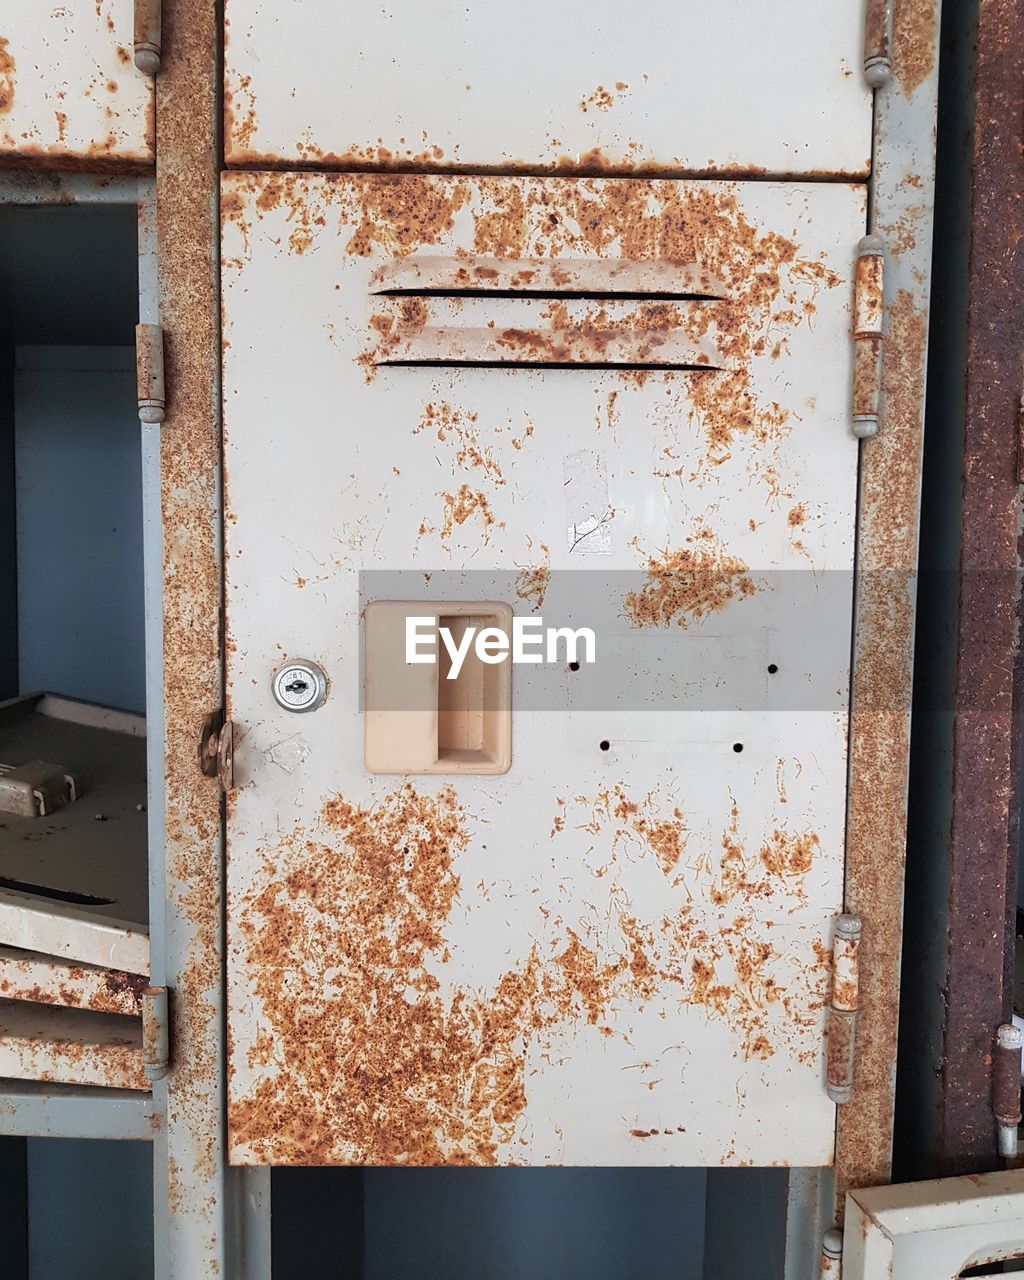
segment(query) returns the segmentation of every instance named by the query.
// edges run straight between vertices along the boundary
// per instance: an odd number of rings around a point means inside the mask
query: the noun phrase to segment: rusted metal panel
[[[162,65],[157,81],[156,237],[159,260],[159,320],[163,328],[167,407],[159,435],[163,564],[163,643],[148,655],[152,670],[163,672],[156,704],[162,708],[162,783],[155,808],[163,820],[151,837],[165,878],[153,893],[160,910],[163,948],[154,954],[152,981],[171,990],[171,1060],[168,1076],[154,1086],[157,1102],[166,1102],[166,1125],[154,1144],[158,1250],[169,1278],[230,1274],[229,1202],[224,1159],[222,966],[224,901],[220,789],[198,767],[196,753],[203,717],[221,705],[220,559],[219,300],[217,241],[217,185],[219,142],[218,6],[211,0],[163,0]]]
[[[141,1090],[150,1088],[142,1067],[141,1024],[136,1020],[113,1015],[58,1008],[39,1003],[0,1000],[0,1077],[27,1080]]]
[[[1024,181],[1020,131],[1024,77],[1024,6],[1017,0],[983,0],[978,11],[970,229],[970,263],[957,649],[957,697],[953,738],[953,803],[949,845],[951,872],[940,1132],[935,1172],[949,1175],[997,1166],[992,1070],[996,1029],[1012,1012],[1012,966],[1018,842],[1022,679],[1020,645],[1020,506],[1016,467],[1016,437],[1024,345],[1024,266],[1019,249],[1024,233],[1020,194]]]
[[[66,964],[44,955],[0,945],[0,997],[115,1014],[141,1016],[140,995],[148,980],[145,976],[83,964]]]
[[[848,672],[857,446],[851,427],[853,269],[866,214],[862,185],[269,174],[227,174],[223,184],[229,716],[236,726],[236,789],[229,798],[230,1158],[245,1163],[830,1163],[835,1123],[823,1078],[833,916],[841,906]],[[749,611],[758,598],[791,602],[794,583],[839,584],[828,606],[837,630],[821,648],[832,676],[827,699],[804,709],[675,711],[666,681],[646,704],[587,705],[583,673],[560,667],[547,709],[522,702],[513,711],[512,769],[502,776],[404,780],[365,772],[359,709],[359,569],[408,570],[424,599],[498,600],[545,609],[581,563],[607,586],[619,663],[660,633],[677,652],[729,663],[733,643],[753,645],[759,679],[803,660],[791,628],[781,658]],[[613,310],[627,333],[660,328],[722,351],[722,370],[596,369],[543,354],[541,369],[380,366],[380,340],[425,326],[433,309],[475,331],[489,306],[498,336],[514,333],[510,308],[541,312],[581,337],[607,329]],[[386,263],[419,264],[386,279],[423,278],[438,255],[473,264],[476,255],[569,263],[572,280],[610,278],[593,261],[696,263],[724,289],[702,301],[494,297],[380,296]],[[273,701],[272,672],[300,654],[324,666],[331,688],[321,709],[296,718]],[[583,482],[603,489],[602,534],[581,552],[572,493]],[[441,587],[445,571],[477,571],[472,593]]]
[[[153,164],[153,82],[136,68],[133,60],[134,0],[64,0],[63,4],[14,3],[7,6],[0,21],[0,164],[47,168],[141,169]]]
[[[431,0],[381,6],[366,0],[339,6],[295,0],[285,10],[270,0],[227,0],[225,19],[225,146],[228,165],[255,167],[553,170],[730,174],[812,174],[867,176],[870,160],[870,93],[863,74],[865,0],[792,0],[761,5],[738,0],[677,0],[650,14],[636,13],[612,0],[521,0],[509,14],[493,5],[457,7]]]
[[[893,16],[893,78],[876,96],[876,158],[873,185],[874,232],[886,243],[884,355],[878,435],[862,444],[857,556],[858,578],[850,736],[851,755],[846,846],[846,908],[862,918],[856,1064],[853,1097],[838,1113],[836,1176],[839,1213],[848,1188],[887,1181],[891,1165],[901,952],[914,625],[914,576],[917,565],[930,271],[939,5],[935,0],[896,0]]]
[[[67,961],[91,964],[138,974],[147,973],[149,966],[149,940],[144,926],[127,924],[123,921],[43,896],[0,888],[0,944],[57,957]]]

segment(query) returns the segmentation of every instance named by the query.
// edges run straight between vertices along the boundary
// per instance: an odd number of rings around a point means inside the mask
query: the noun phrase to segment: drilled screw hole
[[[767,668],[768,673],[772,675],[776,674],[778,671],[778,665],[775,663],[770,663]]]
[[[574,672],[579,670],[580,666],[579,661],[573,661],[569,663],[569,669]]]
[[[734,743],[732,748],[735,753],[739,753],[743,751],[744,747],[743,743],[737,742]]]
[[[602,740],[599,744],[600,750],[604,751],[608,751],[610,748],[610,744],[609,740]]]

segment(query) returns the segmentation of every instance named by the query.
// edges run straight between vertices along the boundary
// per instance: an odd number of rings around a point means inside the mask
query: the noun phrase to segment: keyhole
[[[308,685],[306,681],[301,679],[297,679],[285,686],[286,691],[294,695],[302,695],[307,691]]]

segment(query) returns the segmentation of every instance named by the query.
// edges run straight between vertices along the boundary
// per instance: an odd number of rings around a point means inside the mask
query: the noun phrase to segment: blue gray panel
[[[97,1140],[29,1139],[28,1145],[29,1228],[29,1280],[111,1280],[114,1276],[145,1280],[153,1275],[152,1184],[152,1149],[148,1142],[113,1142]]]
[[[136,712],[145,711],[142,525],[140,435],[135,402],[134,353],[130,348],[18,347],[16,354],[15,392],[20,692],[45,690]]]
[[[660,1168],[512,1169],[368,1169],[365,1175],[365,1280],[529,1280],[556,1276],[561,1280],[693,1280],[703,1277],[705,1170]]]

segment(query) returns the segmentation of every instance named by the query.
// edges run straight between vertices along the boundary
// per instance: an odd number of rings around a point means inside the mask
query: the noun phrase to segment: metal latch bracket
[[[226,793],[234,788],[233,757],[234,726],[231,721],[226,720],[224,711],[220,709],[204,717],[198,748],[199,765],[204,776],[219,779],[222,788]]]

